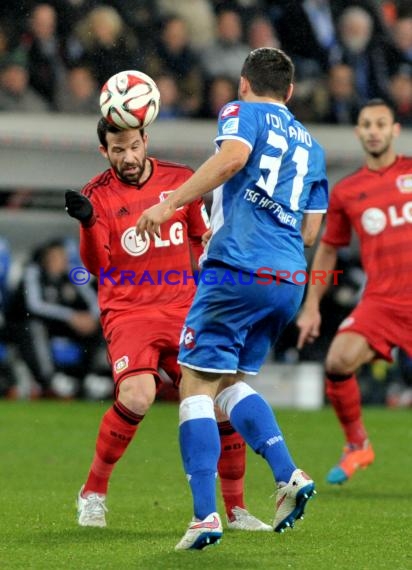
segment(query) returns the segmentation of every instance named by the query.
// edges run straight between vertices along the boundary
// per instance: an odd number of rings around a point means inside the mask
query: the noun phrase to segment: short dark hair
[[[289,86],[293,81],[295,68],[293,63],[289,56],[282,50],[275,48],[262,47],[254,50],[248,55],[243,65],[240,75],[249,81],[252,90],[257,96],[272,95],[285,101],[288,92]]]
[[[106,150],[108,146],[107,141],[107,134],[108,132],[116,134],[121,132],[124,130],[110,123],[103,117],[101,117],[98,122],[97,129],[97,134],[100,143]],[[138,129],[143,137],[144,133],[144,129]]]
[[[358,115],[358,120],[362,111],[366,108],[381,106],[383,106],[387,108],[390,112],[393,118],[393,122],[397,122],[396,112],[394,107],[392,103],[388,101],[381,98],[374,98],[369,100],[360,107]]]
[[[34,250],[32,255],[31,260],[36,263],[43,264],[46,256],[48,253],[50,251],[57,248],[62,249],[66,249],[66,244],[64,238],[57,237],[49,240],[41,244]]]

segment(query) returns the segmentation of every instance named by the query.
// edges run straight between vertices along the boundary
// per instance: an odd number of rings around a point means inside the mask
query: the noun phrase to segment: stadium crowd
[[[264,46],[282,47],[296,63],[296,89],[291,109],[302,121],[335,124],[353,124],[360,105],[372,97],[383,97],[392,101],[404,126],[412,125],[412,6],[409,0],[336,0],[332,2],[327,0],[193,0],[186,2],[175,0],[23,0],[18,2],[3,2],[0,7],[0,111],[87,113],[98,113],[98,90],[110,76],[122,69],[138,69],[151,75],[159,85],[163,102],[159,119],[184,117],[214,118],[224,103],[236,97],[236,77],[244,58],[251,49]]]

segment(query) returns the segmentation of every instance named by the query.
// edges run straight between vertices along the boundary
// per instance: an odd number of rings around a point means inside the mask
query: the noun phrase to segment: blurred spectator
[[[341,44],[339,36],[338,21],[343,11],[349,7],[354,6],[362,7],[371,17],[375,31],[382,41],[386,41],[388,34],[380,7],[375,0],[299,0],[292,2],[286,2],[282,0],[265,0],[266,9],[278,34],[282,47],[292,58],[296,65],[297,78],[312,78],[327,71],[330,66],[340,61],[341,55]]]
[[[410,0],[394,0],[394,2],[396,9],[397,17],[399,18],[410,17],[412,16],[412,5]]]
[[[172,14],[176,14],[185,21],[187,25],[190,44],[195,50],[201,49],[208,45],[214,38],[215,28],[215,17],[213,9],[209,0],[191,0],[187,2],[183,2],[180,0],[156,0],[162,17]]]
[[[404,68],[401,67],[398,72],[391,77],[389,85],[389,91],[393,105],[394,105],[397,118],[404,126],[412,126],[412,68],[408,67],[406,64]]]
[[[7,1],[8,0],[0,2],[0,21],[5,24],[7,28],[19,37],[24,30],[25,25],[25,21],[32,5],[32,0],[31,0]]]
[[[383,0],[381,4],[381,7],[383,19],[387,26],[390,27],[392,26],[398,17],[396,4],[394,1],[390,0],[389,1]]]
[[[292,57],[296,66],[297,79],[310,78],[328,70],[330,65],[338,61],[339,55],[339,48],[336,24],[340,2],[330,2],[326,0],[299,0],[294,2],[267,1],[267,3],[271,8],[273,23],[278,34],[282,48]]]
[[[163,75],[153,77],[156,83],[160,93],[160,99],[161,103],[158,115],[158,119],[168,119],[181,118],[185,116],[185,112],[181,105],[181,97],[178,83],[176,77],[170,74],[161,74]]]
[[[116,9],[129,28],[136,34],[140,45],[145,47],[145,50],[150,50],[153,45],[153,41],[157,30],[157,25],[160,15],[157,0],[107,0],[105,3],[110,5]],[[97,0],[91,0],[95,5]],[[194,3],[190,1],[190,6]]]
[[[52,108],[55,108],[55,100],[57,85],[60,80],[64,77],[65,70],[64,57],[64,49],[61,40],[57,34],[57,14],[55,8],[46,3],[42,3],[35,6],[30,13],[28,21],[28,29],[22,38],[22,46],[27,50],[28,62],[28,67],[30,78],[30,84],[41,96],[47,100]]]
[[[25,66],[18,62],[8,61],[4,61],[0,67],[0,111],[21,112],[45,112],[51,109],[48,104],[29,84],[29,74]]]
[[[68,56],[71,63],[75,65],[79,60],[87,62],[100,88],[113,74],[123,70],[143,68],[144,55],[138,48],[137,39],[132,32],[126,25],[117,11],[109,6],[97,6],[88,13],[78,24],[73,35],[68,41]]]
[[[406,353],[403,350],[399,349],[396,360],[397,360],[400,374],[389,383],[386,396],[386,403],[388,407],[403,408],[412,407],[412,358]]]
[[[399,51],[401,55],[403,62],[408,63],[412,65],[412,15],[409,17],[401,18],[397,20],[394,24],[392,28],[392,32],[395,46]]]
[[[227,103],[238,98],[237,87],[237,83],[230,77],[223,75],[222,76],[218,75],[206,83],[204,107],[202,114],[202,118],[217,118],[222,107]]]
[[[12,38],[9,29],[4,22],[2,24],[0,21],[0,66],[4,63],[10,61],[11,59],[15,62],[18,62],[25,66],[27,65],[27,56],[26,52],[23,47],[17,44],[15,39]]]
[[[170,74],[174,76],[177,82],[181,96],[181,106],[186,114],[195,116],[198,112],[202,101],[202,93],[203,85],[202,76],[199,67],[199,58],[189,44],[186,22],[181,18],[174,15],[170,15],[161,22],[160,29],[159,40],[156,46],[156,52],[148,56],[147,63],[147,69],[150,76],[157,76],[163,73]]]
[[[247,25],[247,42],[250,49],[253,50],[262,47],[268,47],[281,48],[280,41],[270,20],[263,15],[255,15]]]
[[[319,121],[325,108],[326,95],[324,86],[317,77],[312,79],[306,78],[295,83],[293,99],[287,106],[299,121],[307,123]]]
[[[345,9],[342,13],[338,22],[340,40],[343,48],[341,62],[350,66],[353,70],[354,74],[356,91],[362,103],[374,97],[387,98],[390,68],[390,55],[389,51],[375,31],[373,19],[367,11],[360,7],[355,6]]]
[[[218,13],[216,19],[217,30],[215,40],[201,52],[201,60],[203,68],[208,79],[219,75],[227,75],[236,81],[238,80],[239,70],[250,51],[249,47],[243,40],[242,20],[238,11],[230,8],[223,8]]]
[[[85,65],[80,64],[68,70],[65,80],[59,87],[57,92],[56,103],[57,110],[64,113],[81,114],[99,114],[99,96],[100,92],[95,79],[89,67]]]
[[[12,396],[15,391],[16,379],[12,362],[12,357],[10,351],[8,330],[6,324],[6,309],[9,299],[9,275],[11,263],[11,254],[9,242],[0,235],[0,397],[5,396]]]
[[[326,98],[327,98],[324,112],[320,120],[327,123],[333,124],[352,125],[356,124],[358,114],[360,107],[360,102],[355,87],[354,71],[351,67],[345,64],[336,64],[329,69],[327,81]]]
[[[8,307],[8,323],[14,340],[18,346],[21,355],[45,395],[56,390],[55,381],[65,377],[78,379],[78,384],[73,384],[73,392],[64,394],[74,396],[80,392],[80,381],[90,370],[90,364],[101,339],[96,294],[90,284],[74,285],[69,277],[69,264],[64,240],[56,239],[39,248],[23,271],[23,277],[14,294]]]

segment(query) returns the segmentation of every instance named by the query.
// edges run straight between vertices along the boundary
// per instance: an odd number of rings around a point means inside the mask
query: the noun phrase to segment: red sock
[[[221,443],[221,453],[218,465],[218,471],[221,485],[221,489],[227,515],[229,520],[233,520],[232,509],[237,506],[245,509],[244,498],[244,480],[246,460],[246,448],[244,440],[239,433],[235,432],[229,421],[218,423]]]
[[[144,417],[133,413],[117,400],[114,404],[105,414],[100,425],[96,446],[96,451],[86,483],[83,490],[83,495],[88,492],[103,494],[107,493],[109,479],[116,463],[122,457],[133,437],[140,423]]]
[[[361,415],[361,396],[356,376],[353,375],[349,378],[342,381],[333,381],[328,378],[326,380],[326,393],[334,409],[346,437],[347,442],[356,445],[361,446],[367,438],[367,433],[364,426]]]

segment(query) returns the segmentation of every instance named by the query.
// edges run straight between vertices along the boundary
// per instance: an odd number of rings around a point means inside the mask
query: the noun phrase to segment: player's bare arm
[[[313,343],[320,333],[321,317],[319,308],[321,299],[322,299],[329,287],[330,279],[319,279],[310,283],[305,302],[296,323],[299,329],[299,334],[296,348],[301,349],[306,342]],[[322,271],[324,275],[335,268],[337,259],[337,248],[321,241],[312,262],[312,271]]]
[[[177,208],[189,203],[221,185],[241,170],[249,159],[250,149],[244,142],[236,140],[227,140],[222,143],[220,151],[205,161],[193,175],[164,201],[144,211],[138,220],[136,226],[136,234],[144,239],[146,230],[153,240],[155,234],[159,235],[159,226],[172,217]]]
[[[305,247],[309,247],[313,246],[318,236],[321,226],[324,214],[322,213],[308,213],[303,216],[302,227],[301,232]]]

